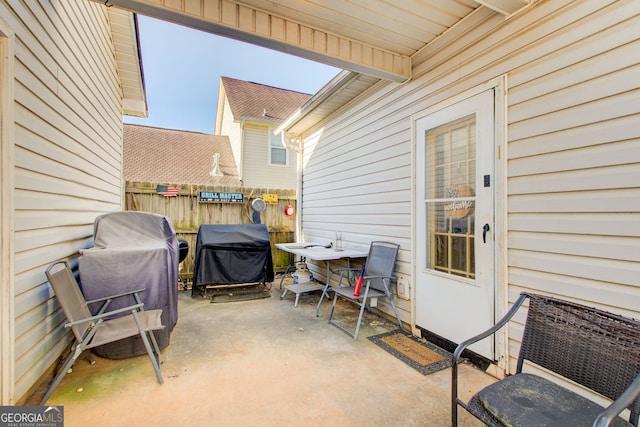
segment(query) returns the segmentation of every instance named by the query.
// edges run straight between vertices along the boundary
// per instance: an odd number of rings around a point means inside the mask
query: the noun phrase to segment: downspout
[[[293,146],[298,148],[293,150],[298,154],[296,155],[297,161],[297,168],[296,191],[296,241],[304,241],[304,237],[302,233],[302,188],[303,182],[302,178],[303,168],[303,141],[298,137],[296,140],[298,144]]]
[[[302,228],[301,219],[301,199],[300,195],[302,194],[302,175],[303,167],[302,150],[303,144],[299,136],[293,139],[287,137],[285,131],[280,131],[282,145],[288,149],[296,153],[297,164],[296,177],[296,208],[295,212],[296,218],[296,229],[295,231],[296,241],[303,241],[303,237],[301,232]]]
[[[303,168],[303,141],[299,134],[293,139],[288,138],[286,134],[287,130],[292,128],[300,120],[313,111],[327,100],[338,93],[351,82],[358,78],[360,73],[344,70],[339,73],[326,85],[274,130],[274,134],[280,134],[283,146],[297,153],[298,163],[296,191],[296,241],[304,241],[304,237],[302,233],[302,190],[303,182],[302,178]]]
[[[292,139],[287,137],[284,131],[280,132],[282,145],[286,148],[294,151],[301,154],[302,148],[299,138]]]

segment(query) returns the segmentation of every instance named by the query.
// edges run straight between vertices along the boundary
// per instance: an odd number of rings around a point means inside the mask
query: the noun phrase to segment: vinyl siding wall
[[[506,259],[501,259],[506,278],[501,283],[501,315],[523,290],[547,293],[640,318],[640,151],[640,2],[592,0],[540,2],[508,20],[482,8],[414,57],[413,80],[401,85],[383,81],[304,136],[302,226],[305,240],[331,241],[336,231],[342,231],[347,245],[365,245],[376,239],[391,240],[401,244],[397,274],[411,277],[413,256],[412,115],[445,100],[504,75],[507,83],[506,132],[507,146],[502,148],[504,167],[505,197],[498,202],[499,215],[505,217]],[[516,355],[522,328],[522,315],[509,328],[508,355]],[[401,315],[405,321],[411,321],[411,303],[400,300]]]
[[[29,2],[9,0],[0,3],[0,16],[15,33],[14,83],[15,155],[14,178],[15,189],[13,194],[15,226],[13,263],[15,272],[15,343],[14,388],[4,404],[17,403],[57,359],[69,342],[69,335],[63,327],[64,318],[45,279],[44,271],[51,262],[67,257],[92,244],[93,223],[96,215],[121,209],[122,195],[122,117],[121,96],[106,9],[100,4],[84,0],[67,0],[60,2]]]
[[[241,123],[235,121],[227,98],[225,96],[222,116],[220,132],[217,134],[221,135],[228,136],[230,141],[232,151],[240,179],[243,180],[242,159],[243,148],[242,145],[242,127]]]
[[[289,161],[287,166],[275,166],[269,164],[269,150],[268,127],[246,122],[243,131],[243,148],[244,152],[243,167],[243,184],[247,187],[281,189],[295,189],[297,177],[297,158],[296,153],[290,150],[288,151]]]

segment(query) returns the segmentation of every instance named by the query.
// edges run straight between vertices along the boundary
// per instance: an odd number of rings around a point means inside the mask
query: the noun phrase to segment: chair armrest
[[[391,286],[391,282],[397,279],[393,276],[373,276],[369,275],[371,276],[363,276],[362,278],[367,287],[371,284],[371,280],[380,279],[384,280],[387,279],[389,280],[388,284],[389,288]]]
[[[344,267],[346,268],[337,268],[332,271],[336,272],[340,272],[340,276],[339,281],[337,286],[340,287],[342,283],[342,280],[345,275],[345,271],[347,273],[346,278],[347,276],[347,281],[350,285],[351,283],[351,277],[353,276],[355,280],[356,275],[353,273],[362,270],[359,268],[348,268]]]
[[[492,327],[483,332],[460,343],[455,350],[453,354],[453,363],[456,364],[459,360],[463,351],[470,345],[487,337],[492,335],[506,325],[516,313],[529,295],[521,294],[516,300],[514,304],[508,312]]]
[[[110,299],[115,299],[121,297],[130,295],[146,291],[145,287],[144,288],[138,289],[125,292],[113,295],[103,297],[87,301],[85,302],[88,304],[104,301]]]
[[[66,323],[64,327],[69,327],[74,326],[80,324],[87,323],[102,319],[106,317],[124,312],[136,310],[141,308],[145,305],[143,303],[139,303],[134,305],[122,308],[108,312],[100,313],[90,317]]]
[[[636,399],[640,393],[640,373],[624,392],[601,413],[597,417],[593,424],[593,427],[605,427],[609,426],[613,419],[616,417]]]
[[[395,278],[392,276],[363,276],[363,280],[378,279],[387,279],[392,280]]]
[[[138,293],[147,290],[144,288],[140,288],[142,289],[133,290],[109,296],[87,301],[87,305],[93,303],[104,301],[104,302],[100,307],[96,314],[97,315],[104,313],[107,309],[112,301],[118,298],[126,296],[133,295],[136,304],[142,303]]]
[[[521,293],[514,304],[508,312],[492,327],[483,332],[460,343],[454,351],[452,359],[452,378],[451,385],[452,389],[451,393],[452,415],[452,426],[457,427],[457,409],[458,403],[464,407],[467,408],[466,404],[458,398],[458,367],[459,361],[463,352],[468,346],[489,336],[490,336],[503,327],[509,322],[528,297],[528,294]]]

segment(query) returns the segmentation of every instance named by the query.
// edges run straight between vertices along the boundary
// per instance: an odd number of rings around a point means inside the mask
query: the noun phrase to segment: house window
[[[270,127],[269,132],[269,165],[278,166],[288,166],[288,150],[283,146],[280,135],[274,135],[274,129]]]

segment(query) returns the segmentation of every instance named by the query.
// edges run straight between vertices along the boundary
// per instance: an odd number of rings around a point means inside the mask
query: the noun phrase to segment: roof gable
[[[128,181],[185,184],[241,186],[228,137],[203,133],[160,128],[128,124],[124,124],[123,150],[123,171],[124,179]],[[224,176],[220,177],[210,175],[213,165],[213,156],[219,152],[219,166]]]
[[[248,120],[276,125],[281,123],[311,98],[311,95],[252,82],[225,77],[221,77],[221,82],[235,120]]]

